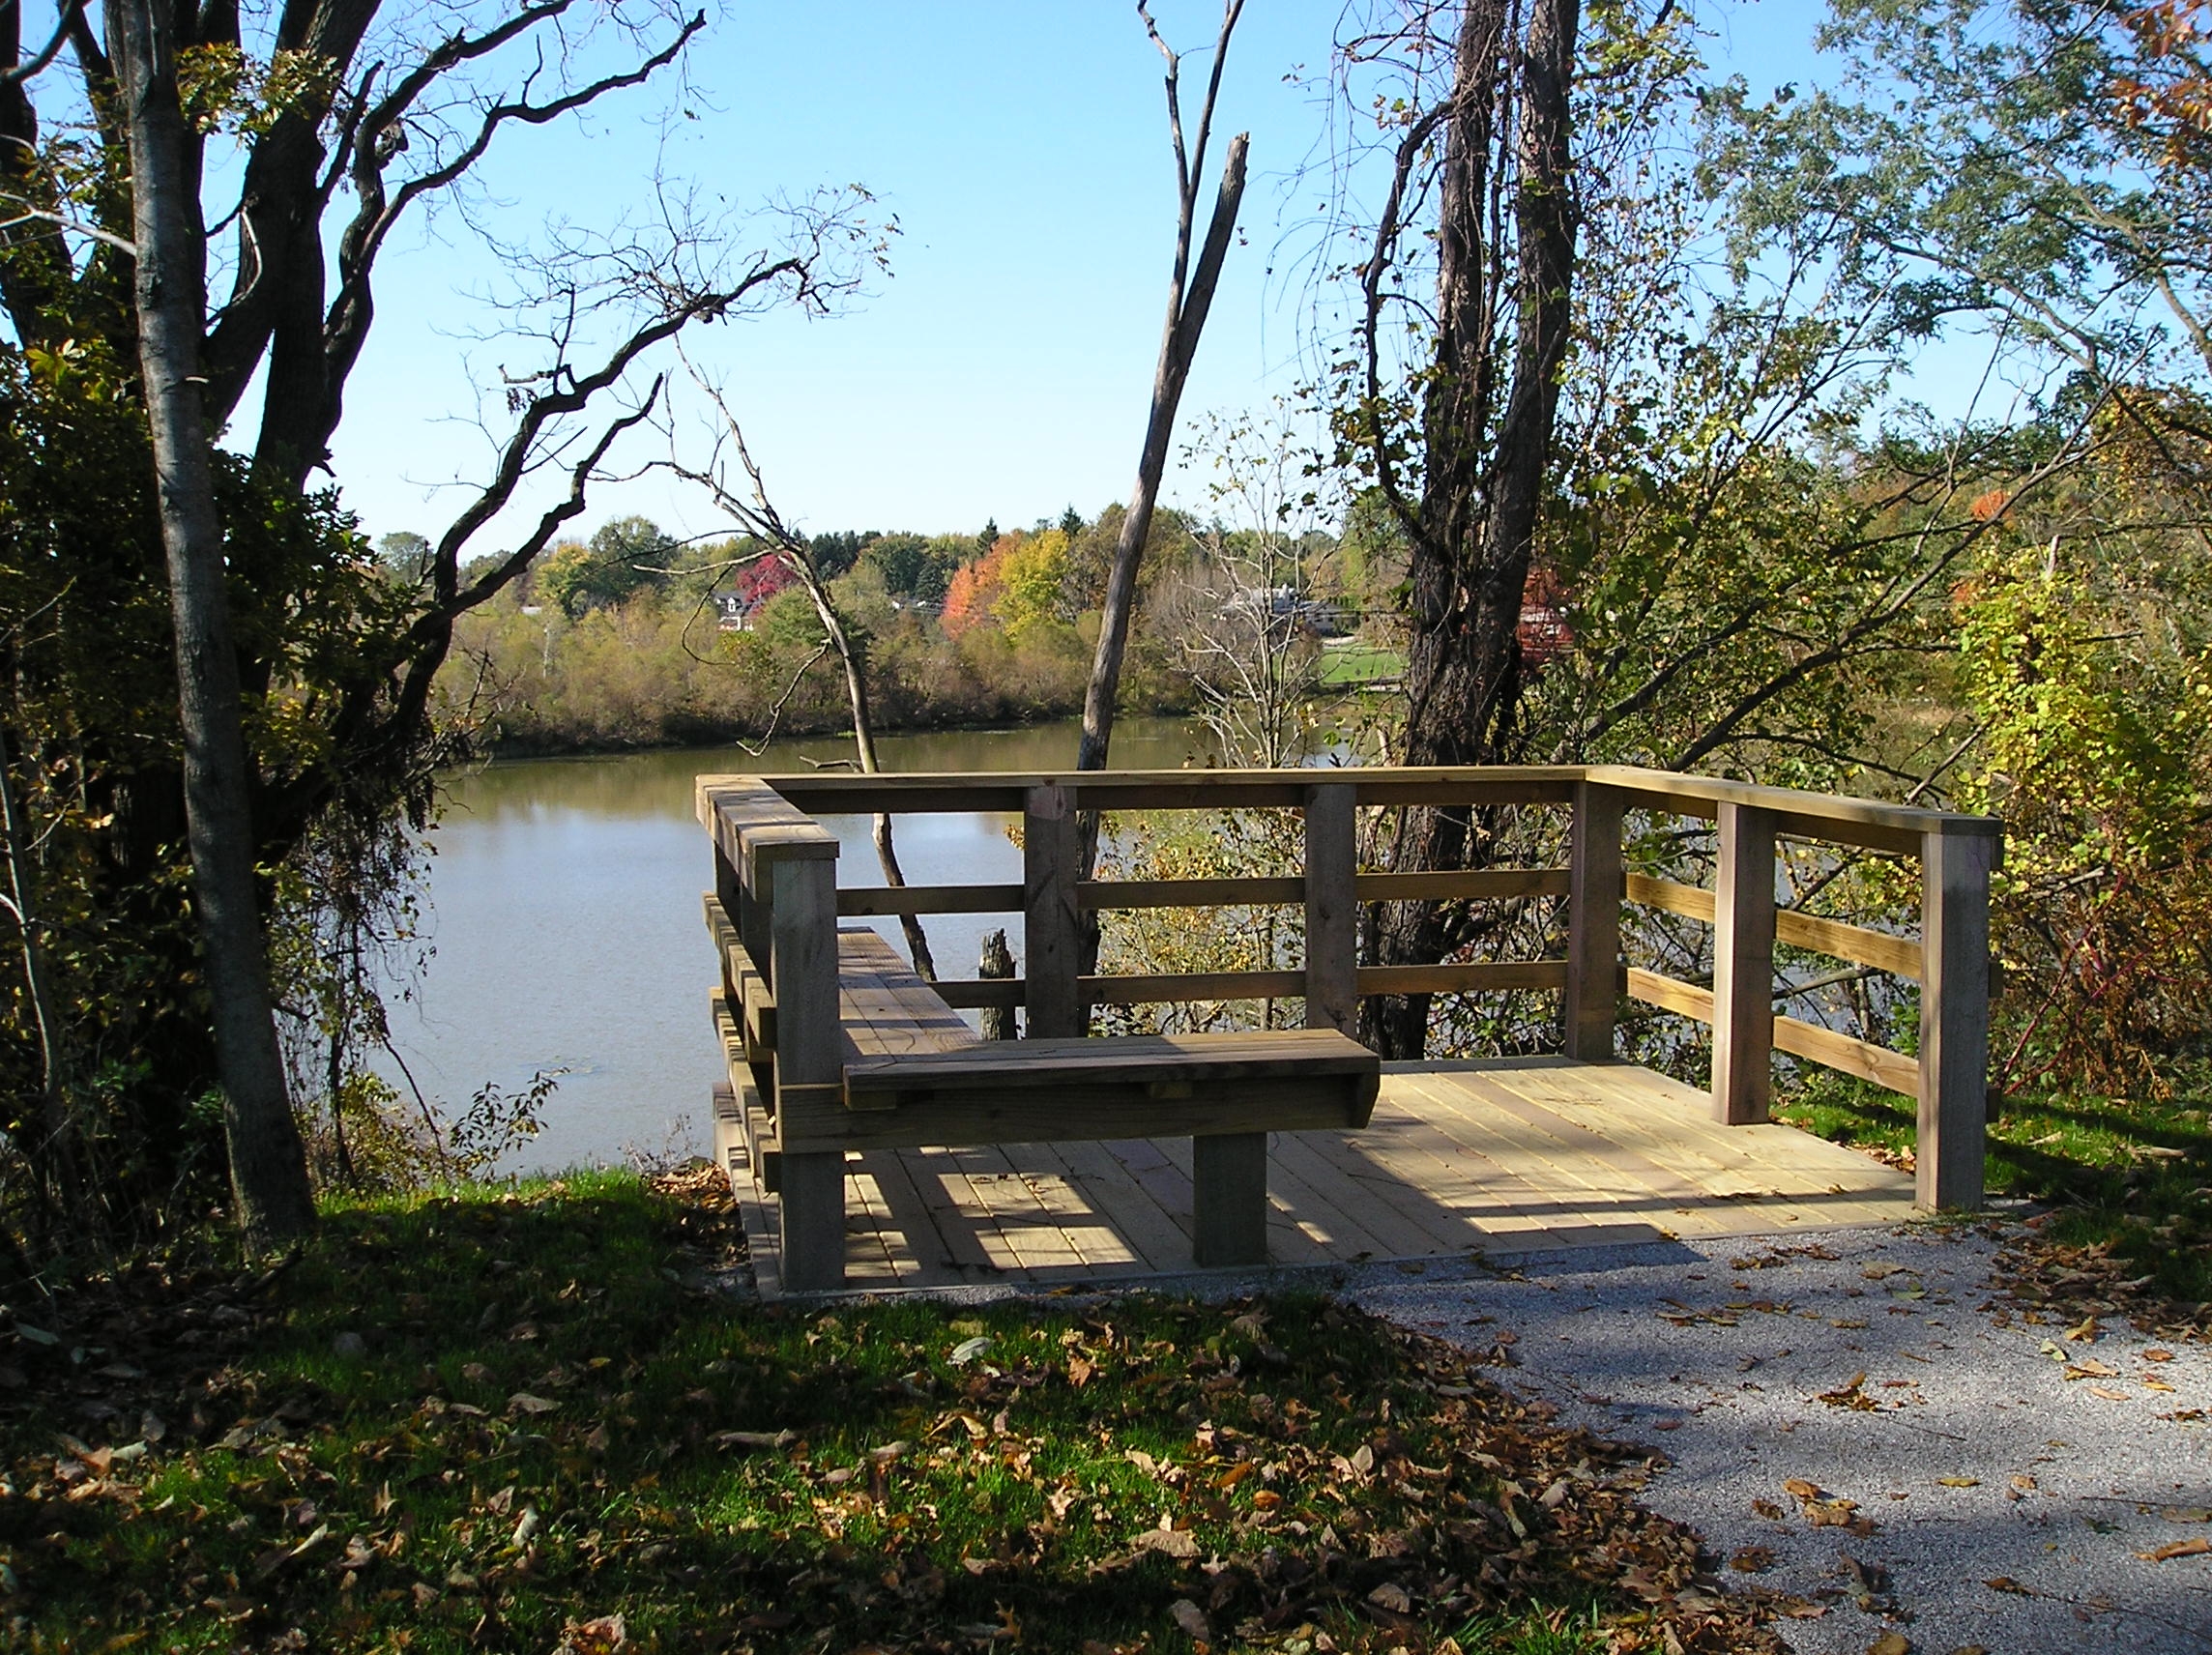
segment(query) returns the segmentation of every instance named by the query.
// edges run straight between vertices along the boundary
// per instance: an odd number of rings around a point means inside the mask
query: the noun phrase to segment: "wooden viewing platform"
[[[1110,772],[1060,775],[701,776],[697,800],[717,870],[706,912],[724,969],[713,1005],[731,1078],[715,1098],[716,1147],[738,1190],[764,1290],[801,1292],[999,1282],[1050,1286],[1220,1267],[1329,1264],[1878,1224],[1981,1203],[1988,1034],[1988,884],[2002,839],[1994,820],[1615,766],[1537,769]],[[1077,879],[1079,810],[1295,809],[1305,822],[1305,872],[1290,877],[1114,882]],[[1305,963],[1298,970],[1120,976],[1082,972],[1083,911],[1266,905],[1302,907]],[[1348,1036],[1362,995],[1509,990],[1560,993],[1564,1053],[1554,1058],[1382,1064]],[[1023,884],[838,888],[838,841],[813,815],[1016,811],[1023,817]],[[1393,874],[1357,867],[1359,812],[1405,806],[1549,806],[1567,813],[1568,866]],[[1357,963],[1359,905],[1413,898],[1562,905],[1565,957],[1387,967]],[[1766,1118],[1777,1051],[1917,1098],[1916,1173],[1906,1175]],[[1786,837],[1917,857],[1922,875],[1921,934],[1905,937],[1777,906],[1777,840]],[[1916,983],[1920,1052],[1907,1056],[1774,1011],[1777,943]],[[1023,976],[923,983],[883,940],[840,917],[1000,911],[1020,915]],[[1303,1030],[1084,1039],[1094,1004],[1288,998],[1303,1001]],[[1615,1059],[1615,1021],[1623,996],[1707,1023],[1715,1031],[1709,1094]],[[1664,976],[1622,960],[1620,911],[1634,902],[1713,927],[1711,986]],[[1628,813],[1712,821],[1718,870],[1708,889],[1626,866],[1622,827]],[[979,1041],[956,1008],[1021,1006],[1025,1039]]]
[[[1267,1234],[1269,1262],[1281,1267],[1500,1257],[1545,1250],[1892,1224],[1916,1216],[1912,1176],[1781,1123],[1725,1127],[1704,1117],[1705,1095],[1640,1066],[1537,1058],[1384,1065],[1381,1099],[1365,1131],[1283,1134],[1272,1144]],[[995,1284],[1038,1290],[1189,1272],[1193,1240],[1190,1141],[1177,1138],[856,1152],[846,1163],[846,1289],[872,1292]],[[770,1298],[782,1292],[775,1204],[756,1190],[742,1143],[732,1165],[757,1286]]]

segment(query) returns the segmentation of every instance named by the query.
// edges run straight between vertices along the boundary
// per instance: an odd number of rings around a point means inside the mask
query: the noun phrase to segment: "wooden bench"
[[[839,929],[818,959],[777,902],[794,898],[833,928],[834,896],[822,900],[819,840],[796,829],[824,830],[785,803],[780,811],[753,791],[711,794],[702,778],[702,817],[715,816],[719,888],[704,904],[723,970],[713,1012],[732,1078],[716,1100],[716,1132],[724,1166],[741,1140],[761,1189],[778,1199],[784,1285],[800,1292],[838,1286],[843,1278],[844,1161],[847,1150],[1184,1136],[1193,1138],[1195,1262],[1202,1265],[1253,1265],[1266,1261],[1266,1145],[1269,1131],[1358,1129],[1368,1122],[1380,1086],[1380,1060],[1346,1034],[1326,1029],[1193,1035],[984,1041],[870,928]],[[744,933],[747,918],[776,959],[765,962]],[[823,1015],[791,1004],[790,987],[810,995]],[[801,961],[817,968],[810,981],[798,981]],[[796,869],[774,889],[779,864]]]

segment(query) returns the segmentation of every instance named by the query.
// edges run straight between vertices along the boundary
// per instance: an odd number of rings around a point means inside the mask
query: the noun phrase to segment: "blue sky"
[[[901,222],[891,275],[847,314],[828,321],[767,317],[704,334],[701,354],[726,380],[782,510],[809,530],[910,527],[930,532],[1021,525],[1073,503],[1088,515],[1129,490],[1159,335],[1175,204],[1158,59],[1127,0],[816,0],[801,6],[740,2],[694,51],[695,100],[667,164],[736,202],[859,181]],[[1305,321],[1297,257],[1325,183],[1297,175],[1314,161],[1325,116],[1306,77],[1324,73],[1339,0],[1249,0],[1226,73],[1214,156],[1230,132],[1251,131],[1252,172],[1241,225],[1184,404],[1183,433],[1207,411],[1252,408],[1298,383]],[[461,335],[483,327],[486,264],[469,237],[416,231],[387,251],[376,337],[354,380],[335,459],[345,496],[370,533],[440,530],[463,497],[444,484],[482,473],[489,450],[472,423],[467,357],[480,378],[501,353]],[[585,224],[618,216],[654,160],[657,96],[647,93],[565,131],[514,134],[487,173],[492,212],[511,235],[559,213]],[[1763,81],[1802,74],[1818,9],[1802,0],[1766,0],[1719,14],[1717,53]],[[713,530],[717,520],[679,485],[651,479],[601,489],[584,525],[631,509],[691,534]],[[1159,0],[1154,11],[1171,42],[1186,49],[1185,108],[1193,119],[1219,14],[1209,0]]]

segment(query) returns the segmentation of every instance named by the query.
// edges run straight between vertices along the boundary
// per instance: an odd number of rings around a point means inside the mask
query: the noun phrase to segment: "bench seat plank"
[[[1379,1088],[1379,1059],[1359,1043],[1332,1029],[1204,1034],[1058,1038],[984,1043],[848,1066],[847,1091],[875,1089],[911,1090],[1023,1089],[1051,1077],[1081,1075],[1085,1080],[1172,1084],[1275,1078],[1372,1077]]]
[[[872,1060],[896,1060],[961,1049],[981,1043],[975,1031],[918,977],[887,941],[867,927],[840,930],[838,946],[840,1009],[848,1068]]]

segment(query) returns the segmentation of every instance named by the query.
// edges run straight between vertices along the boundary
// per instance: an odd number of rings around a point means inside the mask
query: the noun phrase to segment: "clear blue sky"
[[[1127,0],[816,0],[801,6],[739,1],[696,50],[691,74],[701,93],[669,165],[737,202],[859,181],[901,222],[891,276],[839,319],[759,319],[703,334],[705,358],[723,372],[784,512],[810,530],[909,527],[928,532],[1023,525],[1073,503],[1088,515],[1129,490],[1162,319],[1175,200],[1158,59]],[[1314,160],[1325,117],[1304,77],[1324,72],[1339,0],[1249,0],[1226,74],[1214,157],[1230,132],[1252,132],[1252,174],[1241,225],[1184,404],[1183,433],[1203,412],[1255,407],[1300,378],[1303,297],[1294,264],[1324,183],[1294,178]],[[407,528],[435,536],[462,498],[436,485],[481,473],[488,450],[473,424],[464,351],[482,373],[502,353],[460,335],[486,323],[481,304],[465,294],[488,270],[467,236],[417,233],[387,252],[376,338],[355,379],[335,459],[345,496],[372,535]],[[650,92],[561,132],[512,134],[487,177],[501,225],[516,234],[557,213],[587,224],[618,216],[654,160]],[[1818,10],[1809,0],[1768,0],[1726,12],[1717,52],[1766,81],[1798,73]],[[632,509],[688,533],[712,531],[715,520],[678,485],[652,480],[603,489],[582,526]],[[1185,49],[1185,116],[1194,119],[1219,12],[1211,0],[1158,0],[1154,12],[1171,42]]]

